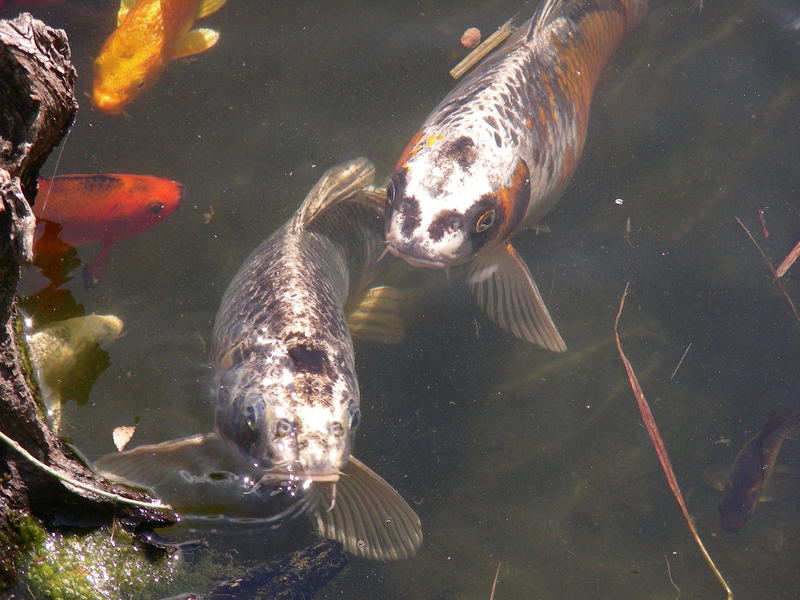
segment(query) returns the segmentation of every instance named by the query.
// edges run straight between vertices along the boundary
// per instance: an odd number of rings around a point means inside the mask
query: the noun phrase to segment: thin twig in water
[[[682,364],[691,347],[693,342],[690,342],[686,348],[679,361],[677,365],[671,375],[669,379],[673,380],[678,371]]]
[[[157,502],[145,502],[132,499],[113,493],[102,490],[93,486],[74,479],[50,467],[37,459],[26,450],[17,442],[0,431],[0,438],[25,458],[35,465],[39,468],[61,481],[73,486],[122,503],[148,508],[172,510],[170,506]]]
[[[459,78],[481,60],[511,34],[512,30],[511,24],[515,17],[512,17],[486,39],[453,68],[449,72],[452,78],[457,79]]]
[[[751,233],[739,218],[735,217],[737,222],[757,249],[762,259],[769,269],[777,285],[789,304],[795,319],[800,323],[800,317],[793,301],[784,287],[776,270]]]
[[[654,418],[632,366],[624,353],[618,329],[619,322],[630,285],[626,283],[625,289],[621,297],[618,310],[614,324],[614,331],[616,344],[620,358],[625,368],[644,425],[659,461],[670,489],[680,509],[681,513],[694,540],[712,571],[726,591],[728,600],[733,600],[733,594],[725,579],[717,568],[699,536],[699,535],[689,514],[668,455]]]
[[[780,264],[776,270],[776,275],[779,277],[783,277],[788,270],[800,256],[800,242],[798,242],[792,250]]]
[[[498,581],[499,573],[502,564],[502,560],[498,564],[494,577],[493,581],[490,595],[489,600],[494,600],[497,581]]]
[[[624,232],[624,240],[629,247],[634,249],[638,247],[632,243],[631,238],[631,218],[627,216]]]
[[[680,588],[676,585],[672,577],[670,564],[667,556],[665,554],[664,557],[666,562],[667,570],[669,581],[674,588],[678,592],[674,600],[678,600],[680,598],[681,592]]]

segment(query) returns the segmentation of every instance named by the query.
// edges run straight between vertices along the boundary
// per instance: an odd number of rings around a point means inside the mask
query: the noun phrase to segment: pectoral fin
[[[357,339],[382,343],[400,343],[405,337],[405,331],[401,315],[401,305],[402,295],[400,291],[390,286],[378,286],[368,290],[361,301],[348,315],[348,327],[352,336]]]
[[[207,50],[216,44],[219,38],[219,33],[214,30],[206,28],[198,28],[189,31],[182,37],[177,42],[173,48],[170,57],[173,60],[198,54]]]
[[[321,178],[308,193],[303,203],[294,216],[292,222],[292,229],[297,231],[308,226],[318,215],[335,205],[352,197],[373,182],[374,174],[374,165],[365,158],[358,158],[331,168],[323,174]]]
[[[320,486],[322,498],[317,501],[312,516],[318,531],[324,537],[334,539],[342,543],[348,552],[372,559],[385,561],[408,558],[414,555],[421,544],[423,535],[419,518],[401,496],[388,483],[358,460],[352,457],[343,470],[344,474],[336,485],[335,502],[331,496],[330,485]]]
[[[200,473],[224,469],[221,458],[227,455],[227,447],[221,438],[215,433],[191,436],[157,444],[139,446],[130,450],[106,455],[96,461],[95,465],[106,477],[131,483],[148,488],[155,488],[171,481],[181,472]]]
[[[562,352],[566,350],[566,346],[555,325],[528,268],[510,244],[510,242],[479,255],[472,261],[468,278],[468,283],[479,304],[485,309],[489,317],[503,329],[522,339],[541,346],[551,351]]]
[[[215,12],[221,8],[226,2],[226,0],[204,0],[199,11],[198,18],[202,18]]]
[[[127,15],[134,6],[137,0],[121,0],[120,7],[117,18],[117,27],[123,22]]]
[[[113,242],[109,241],[103,241],[101,248],[96,257],[86,265],[82,271],[82,276],[84,289],[88,290],[96,286],[100,281],[106,270]]]

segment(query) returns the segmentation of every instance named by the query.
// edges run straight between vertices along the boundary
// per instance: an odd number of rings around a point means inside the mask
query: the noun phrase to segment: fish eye
[[[145,84],[145,80],[144,79],[140,79],[142,80],[137,81],[135,85],[136,89],[141,89],[143,88]]]
[[[337,422],[333,422],[329,424],[329,431],[334,437],[341,438],[344,434],[344,428],[341,423]]]
[[[356,408],[353,410],[351,407],[351,414],[350,427],[351,431],[356,429],[360,423],[361,413],[360,409]]]
[[[255,431],[258,426],[258,421],[259,421],[256,408],[254,405],[251,404],[245,407],[245,421],[247,426],[251,431]]]
[[[275,428],[275,435],[278,437],[283,437],[289,434],[292,430],[292,426],[289,420],[282,418],[277,421]]]
[[[479,233],[487,230],[493,226],[495,218],[495,209],[489,209],[480,215],[476,222],[475,227],[475,231]]]
[[[147,205],[147,211],[153,214],[158,214],[164,209],[165,205],[162,203],[157,201],[153,201]]]
[[[386,188],[386,192],[388,203],[391,204],[395,201],[396,189],[393,181],[390,181]]]

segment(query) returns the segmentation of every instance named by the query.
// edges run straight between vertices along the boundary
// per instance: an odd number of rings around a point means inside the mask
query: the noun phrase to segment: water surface
[[[800,329],[755,249],[733,219],[739,215],[776,265],[800,238],[798,149],[800,84],[798,39],[784,33],[759,1],[708,2],[704,13],[690,12],[684,2],[654,12],[623,46],[602,78],[595,100],[584,158],[560,204],[546,220],[551,234],[521,233],[514,243],[530,265],[570,351],[560,356],[527,345],[497,330],[477,309],[462,281],[419,271],[414,315],[405,343],[390,347],[359,343],[356,348],[364,414],[355,453],[410,500],[422,519],[426,539],[417,558],[387,565],[355,559],[320,598],[487,598],[496,566],[502,560],[498,598],[676,598],[666,563],[683,599],[724,597],[691,541],[656,463],[613,344],[613,318],[626,281],[633,286],[621,324],[625,347],[648,396],[699,531],[740,598],[794,598],[799,585],[800,509],[797,498],[763,505],[738,535],[720,531],[717,493],[703,486],[700,474],[709,463],[729,462],[775,407],[798,408]],[[118,314],[126,323],[127,335],[110,348],[112,366],[97,380],[87,404],[65,406],[64,431],[90,458],[112,451],[111,428],[139,420],[135,443],[157,442],[210,429],[213,421],[207,347],[217,304],[234,271],[256,245],[290,216],[323,169],[361,154],[372,159],[384,178],[424,117],[454,84],[446,72],[464,53],[457,40],[470,25],[489,31],[517,12],[527,16],[534,4],[516,1],[272,2],[233,1],[202,23],[221,31],[220,45],[207,53],[171,64],[158,84],[119,116],[104,115],[89,105],[91,62],[116,19],[116,3],[70,0],[31,10],[50,24],[67,29],[78,74],[80,112],[59,160],[58,173],[129,172],[166,176],[186,184],[184,206],[161,225],[116,246],[102,284],[86,293],[77,279],[67,286],[88,311]],[[223,527],[209,539],[247,566],[312,541],[311,528],[299,525],[267,534]],[[789,440],[779,460],[800,468],[800,448]],[[788,293],[800,300],[797,265],[784,280]],[[770,237],[761,234],[757,210],[764,209]],[[96,249],[80,249],[86,260]]]

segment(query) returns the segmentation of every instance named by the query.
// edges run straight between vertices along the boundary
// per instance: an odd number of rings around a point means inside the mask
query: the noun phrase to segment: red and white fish
[[[444,269],[471,261],[468,279],[471,289],[492,320],[516,336],[557,352],[567,349],[526,266],[508,240],[520,228],[534,225],[552,208],[577,165],[584,146],[592,94],[600,74],[623,36],[643,19],[648,0],[545,0],[528,23],[447,95],[431,113],[403,152],[387,187],[386,236],[389,251],[415,265]]]
[[[101,242],[100,252],[84,269],[84,281],[87,286],[97,283],[106,266],[112,245],[119,239],[133,236],[160,222],[179,207],[183,194],[183,185],[171,180],[147,175],[113,174],[78,174],[39,179],[39,190],[32,210],[37,220],[34,248],[34,256],[45,254],[59,255],[69,248],[93,242]]]

